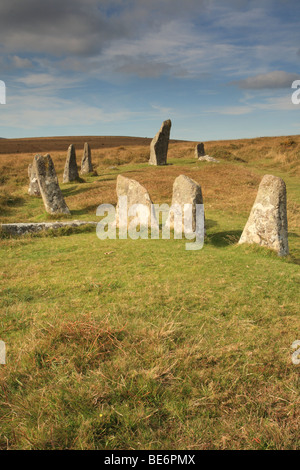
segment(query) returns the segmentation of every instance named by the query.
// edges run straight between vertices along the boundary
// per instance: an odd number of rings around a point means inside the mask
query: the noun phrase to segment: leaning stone
[[[78,168],[77,169],[76,157],[76,153],[75,148],[73,144],[71,144],[68,149],[68,152],[64,170],[63,179],[63,183],[66,183],[74,181],[79,179]]]
[[[202,143],[198,143],[195,148],[195,158],[199,158],[200,157],[205,156],[204,144]]]
[[[163,122],[161,127],[159,131],[152,140],[150,146],[150,155],[149,164],[154,165],[166,165],[167,161],[167,156],[169,140],[171,125],[171,120],[167,120]]]
[[[220,161],[216,159],[215,158],[208,155],[204,155],[204,156],[198,158],[199,161],[205,161],[217,163],[220,163]]]
[[[33,164],[29,164],[28,168],[29,186],[28,191],[29,195],[39,197],[41,196],[41,194],[38,181],[37,176],[34,170],[34,166]]]
[[[144,206],[143,208],[141,225],[151,227],[151,216],[153,226],[157,227],[158,226],[152,201],[148,192],[145,187],[140,184],[136,180],[130,179],[121,175],[118,175],[117,180],[117,184],[116,188],[118,200],[116,211],[116,226],[120,228],[121,227],[127,227],[130,223],[134,216],[128,216],[124,219],[120,217],[120,208],[119,204],[120,202],[119,198],[123,196],[127,196],[127,214],[130,207],[135,204],[141,204]]]
[[[271,175],[265,175],[260,183],[256,199],[253,206],[249,217],[238,244],[247,243],[255,243],[275,250],[279,256],[283,256],[288,255],[289,251],[288,242],[288,228],[286,202],[286,186],[284,182],[281,178]]]
[[[36,173],[39,186],[46,211],[50,214],[65,214],[69,215],[70,211],[64,200],[61,190],[59,186],[58,181],[53,162],[49,154],[45,156],[37,155],[34,157],[33,170]]]
[[[89,145],[87,142],[84,144],[84,148],[83,157],[81,163],[81,174],[88,174],[94,171],[93,170],[91,159],[91,150]]]
[[[196,204],[202,204],[202,211],[204,210],[203,205],[203,199],[201,187],[199,184],[187,176],[183,175],[179,175],[175,180],[173,185],[172,206],[176,207],[177,204],[180,207],[182,216],[179,220],[180,225],[179,226],[175,223],[174,219],[174,215],[173,211],[170,211],[168,218],[166,222],[166,226],[177,231],[185,231],[186,233],[190,232],[189,228],[191,228],[194,233],[196,229]],[[188,219],[188,226],[184,227],[184,204],[192,204],[191,220]],[[204,225],[203,230],[205,231]]]

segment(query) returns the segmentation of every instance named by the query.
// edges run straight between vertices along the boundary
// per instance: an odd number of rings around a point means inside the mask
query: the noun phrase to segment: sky
[[[160,127],[163,120],[172,119],[171,138],[198,141],[298,134],[300,126],[300,106],[292,103],[292,82],[300,78],[300,0],[67,0],[2,0],[0,4],[0,79],[6,84],[6,104],[0,104],[0,137],[10,138],[75,135],[109,135],[153,137]]]

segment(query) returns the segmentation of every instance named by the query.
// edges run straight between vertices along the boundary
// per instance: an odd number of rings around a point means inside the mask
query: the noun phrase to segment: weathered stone
[[[143,225],[150,227],[151,225],[151,215],[152,217],[152,222],[154,226],[158,226],[157,225],[154,208],[149,194],[145,187],[136,181],[128,178],[118,174],[117,180],[117,184],[116,189],[118,198],[118,202],[116,212],[116,223],[117,227],[125,226],[129,225],[134,216],[128,216],[126,221],[125,217],[124,220],[120,217],[120,213],[119,198],[123,196],[127,196],[127,210],[128,212],[130,207],[136,204],[143,204],[142,220],[146,223],[140,223]]]
[[[163,122],[161,127],[159,131],[152,140],[150,146],[150,155],[149,164],[154,165],[166,165],[167,161],[167,156],[169,140],[171,125],[171,120],[167,120]]]
[[[194,232],[196,228],[196,204],[202,205],[202,212],[204,217],[203,199],[201,187],[199,184],[187,176],[183,175],[179,175],[175,180],[173,185],[172,206],[176,207],[177,204],[180,207],[182,215],[184,214],[184,204],[192,204],[191,220],[188,219],[188,226],[184,227],[184,219],[182,216],[180,226],[174,224],[174,212],[171,210],[168,218],[166,224],[166,226],[177,231],[181,231],[180,230],[188,232],[188,228],[191,227]]]
[[[66,204],[59,186],[58,181],[53,162],[49,154],[45,156],[37,155],[34,157],[33,170],[36,173],[39,186],[46,211],[50,214],[70,214],[69,208]]]
[[[279,256],[283,256],[288,255],[289,251],[288,242],[288,228],[286,202],[286,187],[284,182],[281,178],[271,175],[265,175],[260,183],[256,199],[253,206],[249,217],[238,244],[247,243],[255,243],[275,250]]]
[[[91,159],[91,150],[89,144],[86,142],[84,145],[83,157],[81,163],[81,174],[87,174],[92,172],[93,170]]]
[[[41,194],[37,177],[36,173],[35,173],[33,164],[29,164],[28,168],[29,186],[28,191],[29,195],[39,197],[41,196]]]
[[[63,179],[63,183],[73,182],[71,181],[79,180],[79,176],[78,171],[76,160],[76,153],[75,148],[73,144],[71,144],[68,149],[68,152],[64,170]]]
[[[76,221],[64,222],[57,222],[59,221],[54,222],[40,223],[22,223],[2,224],[0,227],[1,231],[9,235],[18,236],[28,233],[37,233],[42,231],[46,231],[51,229],[56,230],[63,227],[70,227],[75,228],[77,227],[91,225],[96,227],[98,222],[92,222],[80,221],[74,220]]]
[[[195,148],[195,158],[198,158],[202,156],[203,156],[207,155],[205,154],[204,145],[203,143],[198,143]]]
[[[215,158],[208,155],[205,155],[198,158],[199,161],[205,161],[217,163],[220,163],[219,160],[215,159]]]

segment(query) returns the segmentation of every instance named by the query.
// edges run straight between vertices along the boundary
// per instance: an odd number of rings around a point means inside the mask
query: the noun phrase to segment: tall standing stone
[[[88,174],[92,172],[93,170],[91,159],[91,150],[89,144],[86,142],[84,145],[83,157],[81,163],[81,174]]]
[[[69,215],[70,213],[68,206],[66,204],[59,186],[58,181],[53,162],[49,154],[45,156],[37,155],[34,158],[33,166],[33,170],[36,174],[41,194],[45,207],[46,211],[50,214],[65,214]]]
[[[256,199],[253,206],[249,217],[238,244],[247,243],[255,243],[275,250],[279,256],[283,256],[288,255],[289,251],[288,242],[288,228],[286,202],[286,186],[284,182],[281,178],[271,175],[265,175],[260,183]]]
[[[197,204],[202,205],[201,212],[204,218],[203,197],[201,187],[197,182],[185,175],[179,175],[175,180],[173,185],[172,206],[176,207],[177,204],[180,208],[180,211],[183,216],[184,212],[184,204],[191,204],[191,220],[188,220],[188,225],[194,232],[196,228],[196,214]],[[183,231],[187,232],[189,231],[187,226],[184,226],[184,218],[178,219],[182,221],[179,227],[174,223],[174,212],[170,210],[170,213],[166,223],[166,226],[172,229],[180,229],[176,231]],[[203,223],[203,232],[205,231]]]
[[[34,165],[33,164],[29,164],[28,168],[29,186],[28,191],[29,195],[39,197],[41,196],[41,194],[37,177],[36,173],[34,169]]]
[[[197,158],[202,157],[206,155],[204,147],[204,144],[202,143],[198,143],[195,148],[195,158]]]
[[[68,152],[64,170],[63,179],[63,183],[66,183],[74,181],[79,179],[79,177],[76,159],[76,153],[75,148],[73,144],[71,144],[68,149]]]
[[[127,211],[129,211],[130,207],[136,204],[141,204],[144,206],[143,211],[142,218],[146,223],[143,225],[151,226],[151,216],[153,225],[157,226],[157,223],[154,209],[153,204],[147,189],[135,180],[125,177],[121,175],[118,175],[117,180],[117,184],[116,189],[118,198],[118,202],[116,212],[116,223],[117,227],[128,226],[133,218],[129,216],[122,218],[120,215],[120,197],[125,196],[127,197]]]
[[[163,122],[161,127],[159,131],[152,140],[150,146],[150,155],[149,164],[154,165],[166,165],[167,161],[167,156],[169,140],[171,125],[171,120],[167,120]]]

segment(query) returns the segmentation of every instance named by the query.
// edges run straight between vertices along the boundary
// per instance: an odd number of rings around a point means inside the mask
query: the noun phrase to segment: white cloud
[[[239,88],[246,89],[253,89],[251,90],[260,89],[265,89],[286,88],[290,88],[293,81],[300,78],[300,74],[292,73],[288,73],[284,71],[277,70],[268,73],[257,75],[238,81],[232,82],[232,84],[236,84]]]
[[[74,99],[69,99],[59,98],[51,93],[50,89],[46,91],[42,88],[37,91],[35,90],[27,94],[25,89],[18,95],[11,96],[6,105],[1,108],[0,121],[1,128],[13,128],[18,129],[18,133],[22,130],[29,130],[28,135],[33,135],[38,129],[55,127],[60,128],[72,127],[77,128],[83,127],[84,128],[93,127],[98,124],[100,129],[101,124],[113,123],[114,125],[143,120],[159,119],[175,112],[170,108],[164,108],[158,105],[152,105],[146,109],[139,111],[120,106],[113,108],[109,100],[101,106],[89,104],[84,102],[80,98]]]
[[[253,111],[253,107],[249,106],[223,106],[218,107],[207,109],[207,112],[210,113],[220,114],[227,115],[242,115],[251,113]]]
[[[16,55],[15,55],[11,57],[11,63],[12,63],[14,67],[23,69],[24,68],[29,68],[33,67],[33,65],[32,61],[27,58],[22,58]]]
[[[243,115],[251,113],[258,111],[282,111],[280,112],[289,111],[299,111],[300,107],[293,104],[291,100],[291,94],[286,94],[279,96],[269,93],[265,96],[261,91],[260,95],[253,95],[246,93],[242,99],[240,99],[241,104],[234,106],[221,106],[208,108],[206,111],[208,113],[212,113],[224,115]]]
[[[291,100],[291,97],[292,93],[286,95],[277,97],[269,97],[263,101],[255,103],[255,108],[257,109],[264,110],[285,111],[298,111],[299,113],[299,106],[293,104]]]
[[[151,104],[151,108],[155,110],[165,119],[167,119],[166,116],[174,115],[175,114],[175,110],[173,108],[169,107],[165,107],[158,104]]]
[[[77,77],[72,77],[72,78],[64,76],[59,76],[54,74],[46,73],[32,73],[15,79],[15,83],[19,83],[23,84],[27,87],[37,89],[46,87],[49,90],[59,90],[65,88],[70,88],[81,82],[81,78]]]

